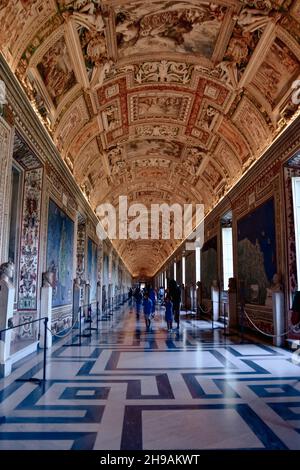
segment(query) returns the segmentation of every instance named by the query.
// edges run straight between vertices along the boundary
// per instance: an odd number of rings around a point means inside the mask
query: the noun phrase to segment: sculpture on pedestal
[[[53,272],[48,270],[42,274],[42,287],[53,287],[54,278],[54,274]]]
[[[15,267],[13,262],[11,261],[7,261],[9,262],[3,263],[0,267],[0,280],[1,280],[7,283],[8,287],[13,287],[13,280],[15,271]]]
[[[237,286],[236,279],[234,278],[229,278],[228,285],[228,291],[229,293],[233,293],[237,291]]]
[[[13,279],[15,271],[14,262],[9,261],[0,265],[0,330],[13,326],[12,322],[14,305],[14,301],[15,291],[13,283]],[[1,377],[9,375],[11,371],[11,363],[9,360],[12,334],[12,330],[8,330],[1,336],[0,359],[0,375]]]
[[[202,301],[202,283],[201,281],[197,281],[196,285],[197,285],[196,295],[197,303],[196,307],[197,311],[197,313],[201,313],[200,312]]]
[[[272,281],[271,288],[272,292],[280,292],[283,290],[281,274],[279,273],[275,273],[272,279]]]

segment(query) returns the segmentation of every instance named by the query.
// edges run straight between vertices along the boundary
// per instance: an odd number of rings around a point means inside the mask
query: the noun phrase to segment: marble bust
[[[272,294],[278,292],[282,292],[282,287],[281,276],[279,273],[275,273],[272,279],[272,281],[270,287],[266,289],[266,296],[265,305],[267,306],[271,306],[273,305]]]
[[[44,272],[42,276],[42,287],[53,287],[54,275],[54,273],[53,272],[48,270],[49,271]]]
[[[13,279],[15,271],[15,267],[13,262],[11,261],[7,261],[9,262],[3,263],[0,267],[0,280],[4,281],[8,286],[9,287],[13,287]]]
[[[271,288],[272,292],[281,292],[282,290],[282,282],[281,275],[279,273],[275,273],[272,279],[272,281]]]
[[[229,278],[228,285],[228,292],[233,293],[231,292],[236,292],[237,290],[237,286],[236,279],[232,277],[233,278]]]

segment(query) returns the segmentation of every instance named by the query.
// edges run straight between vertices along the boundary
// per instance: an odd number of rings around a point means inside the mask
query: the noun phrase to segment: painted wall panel
[[[19,278],[18,307],[19,310],[36,310],[37,306],[38,280],[38,266],[40,243],[40,228],[41,206],[43,170],[43,168],[25,172],[23,208],[22,211],[20,250]]]
[[[211,299],[211,288],[212,282],[218,278],[218,269],[217,246],[217,237],[215,236],[206,242],[203,246],[201,252],[201,277],[203,289],[203,297],[207,299]]]
[[[52,306],[57,307],[70,304],[72,303],[73,269],[73,257],[74,235],[74,222],[51,200],[49,201],[48,224],[47,249],[47,269],[51,270],[54,274],[54,278],[53,299]]]
[[[90,283],[90,300],[92,301],[96,301],[97,293],[97,281],[98,275],[97,271],[98,259],[97,246],[89,237],[88,240],[88,279]]]
[[[274,199],[272,198],[242,218],[238,220],[237,224],[238,244],[238,277],[245,282],[245,297],[246,303],[269,306],[272,307],[272,295],[269,288],[273,277],[277,270],[276,259],[276,245],[275,218]]]

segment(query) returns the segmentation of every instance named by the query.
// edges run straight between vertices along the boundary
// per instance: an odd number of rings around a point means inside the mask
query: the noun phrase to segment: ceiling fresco
[[[291,101],[291,85],[300,75],[300,0],[217,0],[213,2],[198,0],[181,1],[169,0],[140,1],[120,0],[0,0],[0,49],[6,60],[24,87],[36,111],[51,135],[64,161],[94,209],[102,202],[118,203],[119,195],[127,195],[130,202],[137,202],[149,205],[155,203],[204,203],[208,213],[300,111]],[[113,243],[134,275],[152,275],[179,244],[180,240],[120,240]]]

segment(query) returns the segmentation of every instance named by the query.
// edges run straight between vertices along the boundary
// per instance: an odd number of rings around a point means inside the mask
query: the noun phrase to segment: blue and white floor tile
[[[44,386],[26,382],[17,382],[18,378],[42,376],[42,353],[35,355],[17,368],[10,377],[0,380],[0,449],[54,450],[67,449],[105,450],[174,449],[300,449],[300,368],[289,351],[260,344],[241,343],[238,337],[224,338],[222,328],[204,321],[196,321],[183,318],[180,332],[167,333],[162,314],[158,314],[151,333],[146,332],[142,318],[137,322],[134,313],[126,308],[115,316],[114,321],[100,323],[99,333],[93,332],[92,338],[84,338],[82,347],[74,346],[65,347],[63,343],[70,344],[71,337],[56,343],[48,354],[47,380]]]

